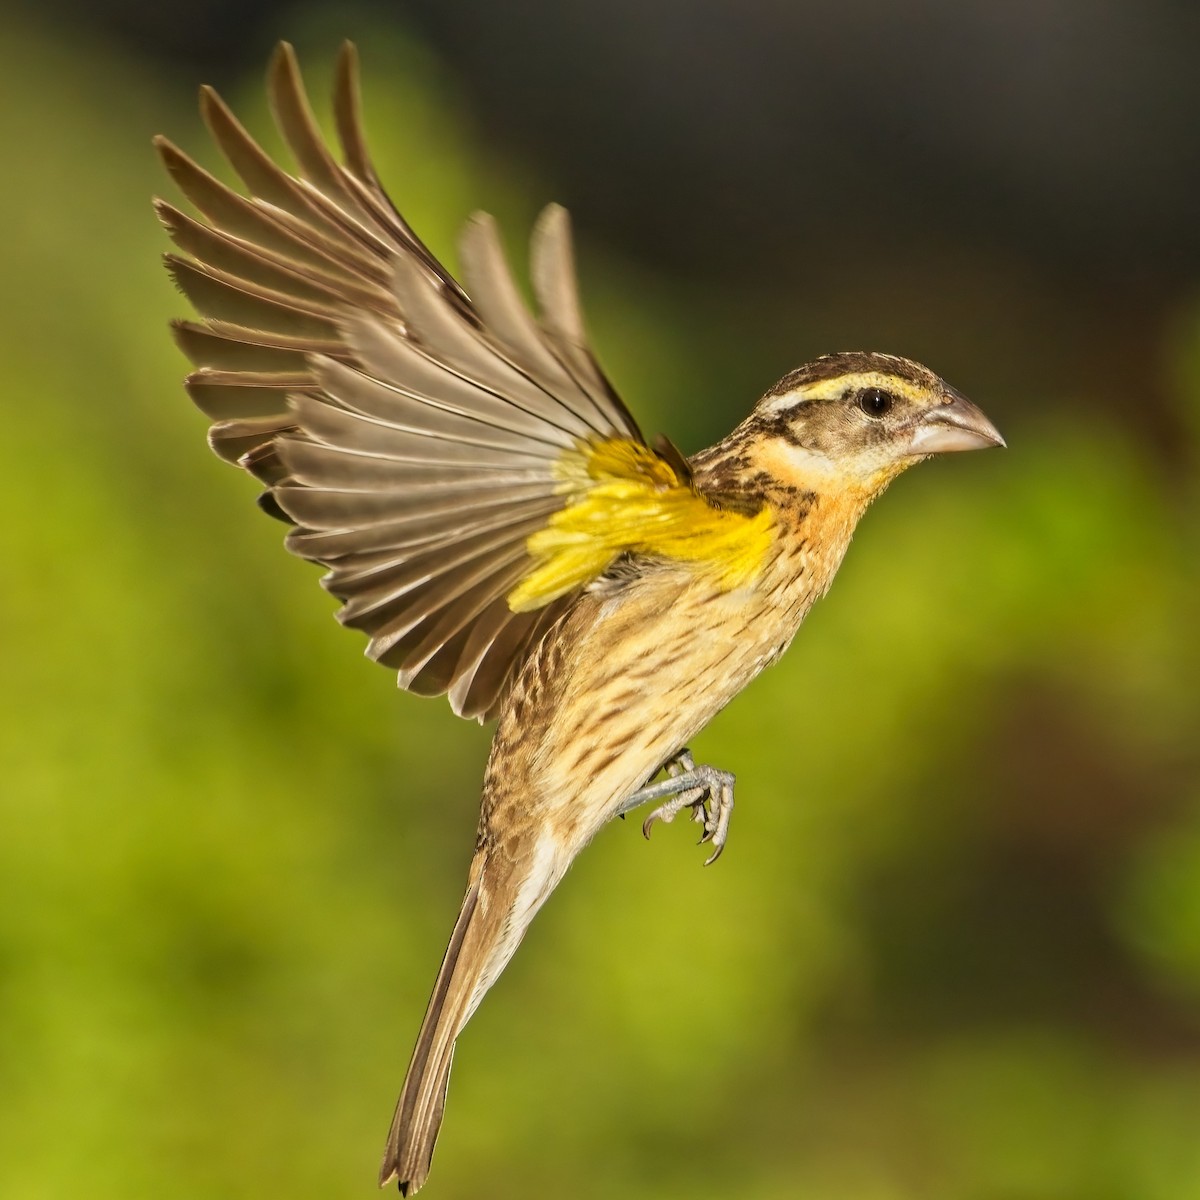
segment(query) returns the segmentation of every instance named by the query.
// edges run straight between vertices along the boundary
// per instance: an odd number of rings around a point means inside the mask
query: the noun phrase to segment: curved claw
[[[709,866],[719,858],[725,846],[734,802],[732,781],[724,781],[711,793],[715,810],[706,826],[705,835],[701,842],[711,840],[714,848],[712,854],[704,865]]]

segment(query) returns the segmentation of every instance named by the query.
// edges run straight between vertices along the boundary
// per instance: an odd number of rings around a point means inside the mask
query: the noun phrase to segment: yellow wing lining
[[[717,508],[679,477],[669,462],[644,445],[622,438],[589,440],[563,455],[556,467],[572,500],[552,516],[547,527],[530,535],[525,546],[537,565],[506,598],[515,613],[535,609],[600,576],[620,554],[627,552],[706,565],[719,588],[729,591],[751,581],[761,570],[771,542],[772,517],[767,507],[751,515]]]

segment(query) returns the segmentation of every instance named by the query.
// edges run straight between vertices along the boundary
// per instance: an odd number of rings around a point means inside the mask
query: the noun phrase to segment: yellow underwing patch
[[[701,564],[712,572],[718,586],[728,591],[750,581],[760,571],[771,541],[771,515],[767,508],[750,515],[719,509],[680,479],[672,465],[646,446],[623,438],[585,443],[564,455],[557,467],[571,501],[551,517],[547,527],[531,535],[525,545],[537,565],[506,598],[512,611],[533,610],[598,577],[621,553],[628,552]]]

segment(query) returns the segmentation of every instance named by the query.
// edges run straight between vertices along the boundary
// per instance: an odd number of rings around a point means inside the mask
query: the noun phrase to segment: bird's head
[[[788,374],[761,399],[743,426],[753,439],[755,465],[784,485],[814,492],[847,491],[874,496],[905,468],[928,455],[1005,445],[1004,440],[981,410],[923,366],[899,357],[876,353],[855,352],[826,355]]]

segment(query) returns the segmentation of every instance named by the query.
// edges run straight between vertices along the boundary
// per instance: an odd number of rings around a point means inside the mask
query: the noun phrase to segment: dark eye
[[[859,406],[865,415],[872,418],[881,418],[892,408],[894,401],[892,396],[886,391],[876,388],[863,390],[858,399]]]

